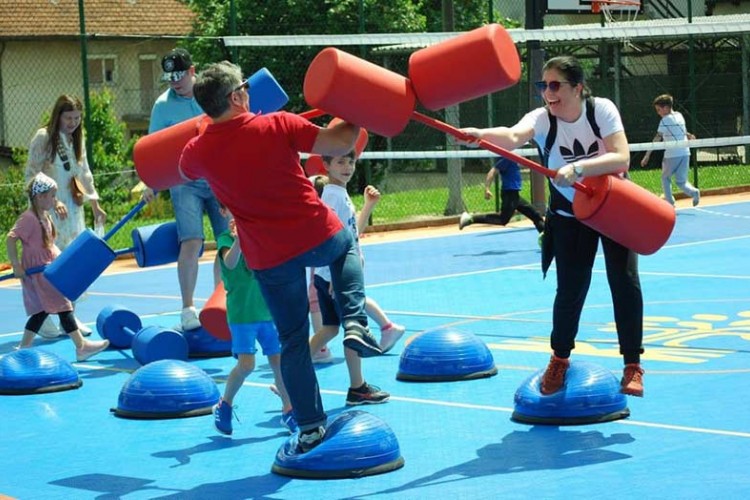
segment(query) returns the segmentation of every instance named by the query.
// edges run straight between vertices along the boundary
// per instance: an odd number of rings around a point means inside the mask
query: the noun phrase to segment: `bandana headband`
[[[31,192],[31,197],[44,193],[53,189],[57,189],[57,185],[55,181],[44,173],[40,172],[32,179]]]

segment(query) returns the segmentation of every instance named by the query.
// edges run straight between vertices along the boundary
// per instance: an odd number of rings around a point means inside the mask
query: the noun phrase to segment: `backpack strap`
[[[595,135],[598,139],[602,139],[600,130],[595,118],[595,105],[593,97],[589,96],[586,100],[586,112],[587,120],[591,128]]]
[[[557,119],[547,110],[548,117],[550,126],[545,142],[541,157],[543,166],[548,167],[548,162],[551,149],[556,139],[557,131]]]

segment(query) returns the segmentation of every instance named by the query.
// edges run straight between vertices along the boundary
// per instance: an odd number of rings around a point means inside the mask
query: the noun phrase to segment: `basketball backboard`
[[[592,0],[547,0],[547,6],[546,13],[555,14],[592,14]],[[611,7],[615,10],[633,10],[635,7],[628,5],[614,5]],[[640,6],[637,10],[642,13],[643,5],[648,0],[640,0]]]

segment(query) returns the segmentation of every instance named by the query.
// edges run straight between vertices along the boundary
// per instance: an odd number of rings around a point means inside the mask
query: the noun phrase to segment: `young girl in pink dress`
[[[7,236],[7,251],[15,276],[21,279],[25,310],[29,316],[19,348],[31,347],[35,336],[48,315],[55,314],[59,316],[61,325],[76,346],[76,361],[83,361],[107,348],[110,341],[91,341],[84,339],[78,328],[71,302],[52,286],[42,273],[26,275],[26,269],[50,264],[61,252],[54,242],[56,234],[49,212],[55,205],[56,201],[57,184],[52,178],[41,172],[35,175],[26,188],[31,207],[22,213]],[[17,242],[21,241],[22,255],[19,262]]]

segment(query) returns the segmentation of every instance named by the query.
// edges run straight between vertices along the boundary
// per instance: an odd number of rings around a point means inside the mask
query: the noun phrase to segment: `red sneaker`
[[[564,378],[568,368],[569,368],[569,360],[553,355],[550,359],[550,361],[541,380],[541,393],[544,395],[550,395],[560,390],[564,383]]]
[[[640,366],[640,364],[634,363],[625,365],[621,382],[621,392],[624,394],[639,397],[643,397],[644,392],[643,381],[644,370]]]

